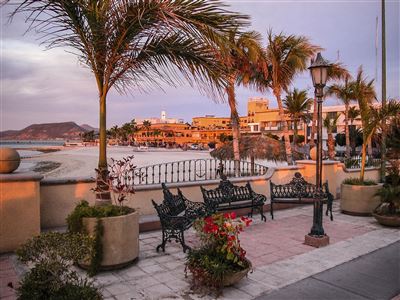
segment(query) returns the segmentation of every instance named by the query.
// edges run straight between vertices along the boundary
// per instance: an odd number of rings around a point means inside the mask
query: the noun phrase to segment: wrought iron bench
[[[317,197],[322,197],[322,202],[327,204],[326,214],[328,217],[328,212],[330,212],[330,219],[333,220],[332,210],[333,196],[329,191],[328,182],[325,182],[322,186],[322,193],[318,193],[316,185],[307,182],[302,176],[299,172],[296,172],[292,180],[287,184],[279,185],[275,184],[271,181],[270,185],[271,197],[271,204],[270,211],[272,219],[274,219],[274,212],[273,205],[276,203],[306,204],[312,204]]]
[[[262,194],[258,194],[253,191],[249,182],[244,186],[234,186],[225,176],[221,176],[221,180],[219,185],[216,189],[208,190],[200,186],[205,204],[209,212],[212,213],[218,211],[246,208],[251,208],[249,215],[251,218],[253,215],[254,209],[258,210],[263,221],[267,221],[263,211],[263,206],[266,201],[266,197]]]
[[[159,204],[152,200],[153,205],[155,208],[160,219],[162,230],[162,243],[156,247],[157,253],[160,248],[165,252],[165,246],[167,241],[171,241],[173,239],[181,244],[183,248],[183,252],[191,248],[185,244],[184,232],[191,227],[194,221],[198,218],[206,215],[207,213],[206,206],[202,203],[198,203],[190,201],[184,196],[178,187],[178,195],[173,195],[163,182],[162,186],[164,198],[163,202]]]

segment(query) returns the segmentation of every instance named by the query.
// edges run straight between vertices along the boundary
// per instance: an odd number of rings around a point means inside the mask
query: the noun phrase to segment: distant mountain
[[[37,124],[33,124],[21,130],[11,130],[0,132],[0,139],[14,140],[38,140],[61,139],[80,139],[80,135],[88,130],[78,125],[74,122],[63,122],[61,123],[53,123]]]
[[[94,131],[96,133],[100,132],[99,131],[99,129],[91,126],[87,124],[81,124],[83,125],[79,125],[79,126],[87,131]]]

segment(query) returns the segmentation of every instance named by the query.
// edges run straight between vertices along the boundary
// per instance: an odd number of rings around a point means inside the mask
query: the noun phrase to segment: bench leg
[[[253,207],[251,207],[251,211],[248,213],[248,217],[251,217],[252,219],[253,215],[253,211],[254,211]]]
[[[266,222],[266,218],[263,211],[263,206],[262,204],[259,208],[259,211],[261,216],[261,220],[265,222]]]
[[[179,237],[179,239],[183,249],[183,252],[186,253],[186,250],[189,250],[190,252],[191,248],[185,244],[184,233],[184,231],[181,231]]]
[[[156,247],[156,250],[158,253],[161,248],[164,253],[165,251],[165,247],[167,240],[165,232],[164,234],[164,229],[162,232],[162,243]]]
[[[272,220],[274,219],[273,208],[273,201],[271,200],[270,208],[270,212]]]

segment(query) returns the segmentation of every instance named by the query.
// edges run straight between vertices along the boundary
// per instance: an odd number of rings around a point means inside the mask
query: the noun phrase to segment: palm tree
[[[348,125],[349,117],[349,109],[350,105],[353,100],[352,90],[351,89],[349,76],[346,76],[343,83],[336,83],[332,85],[327,88],[326,96],[335,95],[339,99],[340,99],[345,106],[345,110],[344,114],[345,118],[345,128],[346,148],[346,157],[350,159],[351,153],[350,148],[350,144],[349,123]]]
[[[351,77],[349,71],[339,62],[337,62],[332,64],[328,71],[327,83],[330,81],[337,81],[342,80],[351,79]],[[313,116],[312,121],[311,133],[310,146],[314,146],[315,144],[314,138],[317,130],[317,125],[316,127],[317,119],[317,100],[314,96]]]
[[[378,125],[378,119],[372,120],[373,114],[372,103],[376,98],[376,93],[373,84],[374,84],[374,80],[367,81],[367,79],[363,73],[362,67],[360,67],[357,73],[356,79],[350,83],[351,88],[354,99],[358,101],[363,131],[362,157],[361,166],[360,178],[360,182],[364,182],[365,167],[366,161],[366,148],[372,136],[376,130]]]
[[[149,120],[144,120],[142,124],[142,128],[146,131],[146,135],[148,138],[149,134],[151,127],[152,124],[151,123]]]
[[[353,106],[349,108],[348,113],[348,117],[350,121],[351,126],[353,126],[354,120],[355,120],[359,117],[360,113],[360,112],[357,108],[356,106]]]
[[[263,73],[266,78],[267,66],[263,49],[261,43],[261,35],[254,31],[245,32],[241,33],[236,29],[230,32],[227,37],[228,43],[221,44],[221,59],[226,68],[228,74],[228,84],[226,90],[229,105],[231,113],[231,123],[233,140],[234,160],[234,168],[235,176],[238,176],[240,171],[239,168],[240,161],[239,144],[240,132],[239,123],[240,125],[239,115],[237,109],[237,103],[235,95],[235,88],[236,84],[250,85],[252,74],[255,68],[259,72]]]
[[[323,125],[327,130],[328,138],[327,142],[329,159],[334,160],[335,156],[335,140],[333,137],[333,132],[336,128],[338,119],[340,115],[338,113],[335,118],[331,118],[328,114],[323,121]]]
[[[299,36],[291,35],[287,36],[282,33],[274,35],[270,29],[267,36],[268,42],[266,53],[270,72],[269,76],[270,80],[269,85],[277,101],[279,109],[279,114],[282,126],[285,143],[285,150],[287,157],[288,164],[293,164],[292,151],[289,136],[288,129],[281,97],[282,91],[287,91],[296,74],[303,71],[307,68],[307,64],[310,58],[314,56],[321,48],[310,43],[309,39],[303,36]]]
[[[108,92],[113,88],[122,93],[131,88],[145,89],[165,83],[176,85],[180,74],[191,83],[212,94],[221,95],[226,85],[226,75],[220,61],[216,60],[217,44],[227,32],[248,22],[246,17],[227,11],[219,1],[134,0],[130,1],[103,0],[70,1],[60,0],[25,0],[18,4],[11,16],[22,13],[30,24],[29,30],[34,30],[43,37],[43,42],[51,48],[60,46],[71,48],[81,62],[89,67],[95,77],[98,89],[100,108],[100,124],[99,128],[100,138],[96,205],[111,203],[107,178],[106,131],[106,103]],[[2,3],[12,2],[8,0]]]
[[[298,122],[301,120],[306,120],[308,116],[308,112],[313,102],[313,98],[308,98],[306,90],[299,90],[295,87],[292,92],[290,90],[283,101],[283,105],[287,113],[293,121],[294,125],[293,143],[295,147],[297,143],[298,129]]]

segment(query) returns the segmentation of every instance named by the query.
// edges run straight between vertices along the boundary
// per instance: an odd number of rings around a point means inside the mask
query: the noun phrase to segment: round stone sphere
[[[11,173],[16,170],[19,166],[21,161],[19,153],[14,149],[4,147],[0,148],[0,173],[3,174],[7,173]]]
[[[310,158],[315,161],[317,158],[317,149],[318,148],[315,147],[311,148],[310,153]]]

